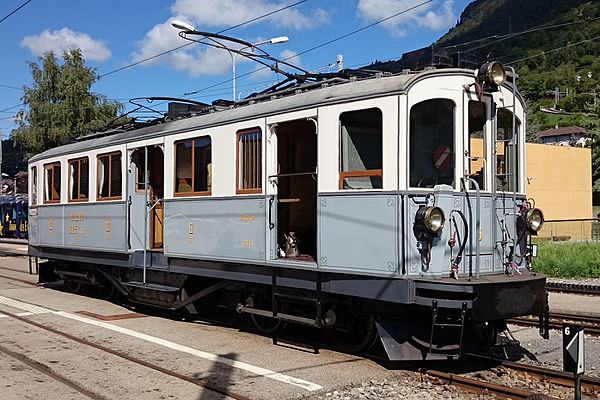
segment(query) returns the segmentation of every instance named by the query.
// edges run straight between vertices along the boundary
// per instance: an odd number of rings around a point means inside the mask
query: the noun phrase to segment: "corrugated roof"
[[[584,128],[576,126],[572,126],[568,127],[560,127],[547,130],[538,133],[536,136],[540,138],[545,137],[561,136],[563,135],[580,134],[584,135],[588,133]]]

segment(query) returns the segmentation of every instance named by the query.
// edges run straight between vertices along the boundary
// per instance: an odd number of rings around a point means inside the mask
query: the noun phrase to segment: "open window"
[[[497,111],[497,115],[496,166],[497,191],[518,191],[519,149],[519,143],[520,121],[515,117],[516,126],[514,130],[515,134],[513,138],[513,113],[506,109],[502,108]]]
[[[382,189],[383,166],[382,153],[383,143],[382,120],[382,112],[377,107],[363,110],[345,112],[340,115],[340,164],[339,189]]]
[[[431,188],[439,184],[444,184],[454,186],[455,168],[455,126],[454,115],[455,105],[453,101],[446,99],[434,99],[421,102],[413,106],[410,113],[410,132],[409,136],[410,148],[410,187],[425,188]]]
[[[117,200],[122,198],[122,175],[121,152],[115,152],[98,156],[98,200]]]
[[[182,140],[175,143],[175,196],[210,195],[212,186],[212,165],[211,161],[212,153],[211,139],[210,136],[203,136],[198,138]]]
[[[61,167],[60,162],[53,163],[44,165],[45,178],[44,181],[44,203],[56,203],[60,202],[61,184]]]
[[[89,161],[88,157],[73,160],[69,160],[69,201],[77,202],[88,201],[89,197]]]
[[[36,165],[31,168],[31,173],[32,177],[31,180],[32,184],[31,189],[31,205],[37,205],[38,184],[37,169]]]
[[[475,180],[478,184],[481,190],[486,190],[485,174],[486,166],[486,137],[485,133],[486,117],[486,103],[477,101],[469,101],[468,106],[469,117],[468,124],[469,139],[468,148],[469,159],[468,160],[468,171],[469,177]]]
[[[248,130],[240,131],[237,134],[237,185],[236,192],[239,194],[262,193],[262,133],[259,127]]]

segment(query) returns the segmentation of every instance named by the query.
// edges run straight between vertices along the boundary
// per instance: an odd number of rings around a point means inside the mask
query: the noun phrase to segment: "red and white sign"
[[[445,145],[440,145],[435,151],[433,157],[436,168],[441,171],[445,171],[449,169],[452,165],[453,161],[452,153],[449,147]]]

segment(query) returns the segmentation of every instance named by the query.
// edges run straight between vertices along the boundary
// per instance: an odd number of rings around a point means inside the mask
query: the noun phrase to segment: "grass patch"
[[[533,269],[552,277],[563,278],[596,278],[600,277],[600,243],[590,242],[553,242],[540,240],[536,241],[538,245],[538,257],[533,260]]]

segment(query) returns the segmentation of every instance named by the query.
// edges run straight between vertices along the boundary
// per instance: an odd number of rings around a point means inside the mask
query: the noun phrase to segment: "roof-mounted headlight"
[[[445,221],[445,216],[442,209],[438,207],[422,207],[417,211],[416,218],[416,223],[422,225],[429,233],[433,234],[437,234],[443,228]]]
[[[542,227],[544,223],[544,218],[543,214],[541,210],[536,208],[529,208],[523,211],[523,216],[524,216],[527,229],[532,233],[537,233]]]
[[[480,67],[478,71],[477,78],[480,82],[485,84],[490,88],[495,90],[505,82],[507,77],[505,68],[504,68],[503,64],[497,61],[492,61],[484,64]]]

